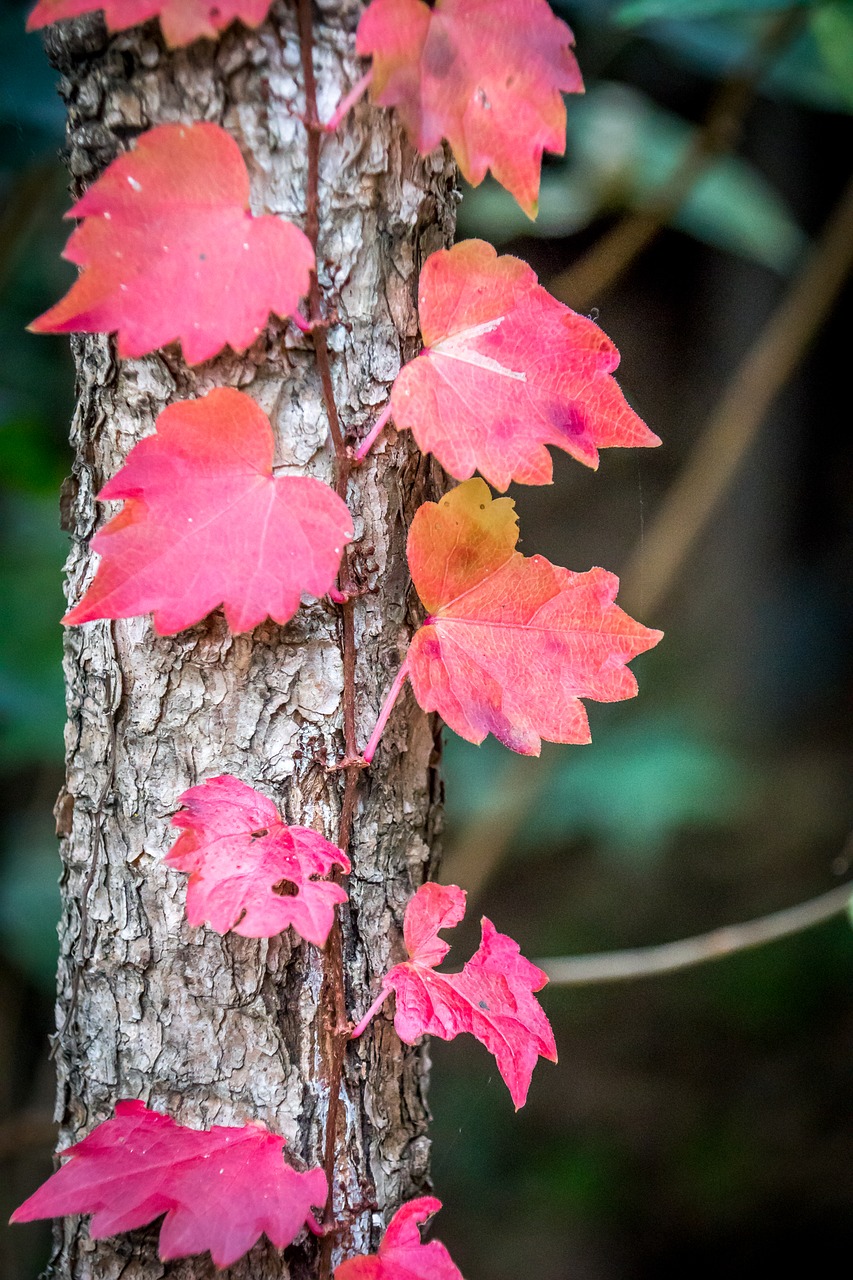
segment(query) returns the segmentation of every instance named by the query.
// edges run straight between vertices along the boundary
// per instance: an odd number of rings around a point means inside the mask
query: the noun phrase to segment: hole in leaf
[[[272,892],[279,896],[285,897],[292,896],[298,896],[299,891],[297,885],[287,879],[283,879],[272,886]]]

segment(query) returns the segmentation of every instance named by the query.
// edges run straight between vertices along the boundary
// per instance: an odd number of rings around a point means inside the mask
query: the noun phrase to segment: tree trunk
[[[336,607],[322,601],[305,605],[286,628],[267,623],[250,635],[232,636],[220,612],[173,638],[158,638],[147,617],[70,629],[66,645],[68,779],[57,808],[64,862],[57,1054],[62,1148],[111,1115],[116,1099],[137,1098],[195,1127],[260,1120],[287,1137],[295,1162],[322,1163],[329,1067],[321,1006],[322,954],[290,933],[260,942],[186,925],[184,880],[161,861],[174,836],[169,823],[182,790],[218,773],[231,772],[276,801],[287,821],[314,827],[335,841],[343,778],[324,767],[343,755],[341,624]],[[280,2],[257,34],[233,26],[218,43],[204,41],[172,54],[163,48],[157,23],[108,39],[99,17],[62,24],[47,36],[68,103],[70,168],[78,190],[142,130],[167,121],[215,120],[236,137],[250,170],[254,213],[277,213],[302,224],[305,214],[306,150],[298,32],[294,7]],[[365,428],[384,404],[401,361],[417,351],[416,287],[419,262],[452,234],[454,171],[442,154],[422,162],[408,147],[393,116],[362,104],[321,150],[319,277],[341,320],[329,332],[334,384],[344,429]],[[140,360],[119,362],[107,337],[77,340],[79,400],[71,437],[76,453],[68,519],[75,540],[69,566],[70,598],[78,600],[95,567],[87,543],[106,515],[94,496],[167,405],[224,384],[242,388],[267,411],[278,434],[278,462],[291,472],[332,479],[332,454],[312,343],[289,325],[273,322],[251,350],[189,370],[174,348]],[[396,711],[374,766],[361,780],[351,853],[354,867],[342,920],[349,1014],[363,1013],[389,963],[400,957],[402,908],[431,867],[439,810],[436,725],[406,696]],[[334,1204],[348,1224],[334,1256],[376,1248],[384,1215],[428,1184],[426,1052],[402,1047],[382,1014],[367,1035],[348,1047],[339,1119]],[[355,574],[374,590],[356,602],[358,728],[364,744],[414,622],[405,557],[405,533],[414,510],[440,483],[407,436],[391,433],[351,482],[348,500],[356,522]],[[214,1273],[208,1256],[163,1266],[156,1258],[157,1227],[94,1245],[84,1222],[67,1218],[60,1229],[52,1274],[76,1278],[206,1277]],[[322,0],[314,29],[320,115],[326,116],[358,75],[353,36],[361,5],[355,0]],[[315,1272],[317,1245],[305,1238],[281,1256],[263,1241],[230,1274],[255,1280]]]

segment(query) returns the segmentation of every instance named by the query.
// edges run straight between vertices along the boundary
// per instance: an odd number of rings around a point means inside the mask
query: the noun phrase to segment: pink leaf
[[[499,1070],[510,1091],[516,1110],[525,1103],[533,1069],[539,1056],[556,1061],[556,1047],[549,1023],[533,993],[546,985],[547,975],[520,955],[517,943],[497,931],[487,918],[482,918],[482,944],[460,973],[446,974],[434,970],[449,948],[437,935],[439,930],[456,925],[465,913],[465,892],[457,887],[427,883],[418,890],[407,906],[403,929],[410,960],[394,966],[383,979],[382,993],[396,992],[395,1030],[403,1041],[411,1044],[427,1033],[449,1041],[462,1031],[472,1033],[495,1057]]]
[[[433,1197],[422,1197],[405,1203],[393,1217],[376,1254],[355,1256],[341,1263],[335,1270],[335,1280],[462,1280],[461,1273],[452,1260],[445,1246],[438,1241],[421,1242],[419,1227],[441,1208],[441,1202]]]
[[[437,0],[432,8],[421,0],[373,0],[361,18],[357,34],[357,52],[373,58],[371,97],[380,105],[397,108],[413,144],[426,156],[446,137],[466,179],[477,186],[489,168],[532,218],[536,214],[543,150],[563,154],[565,147],[566,113],[561,93],[583,91],[580,72],[571,49],[574,39],[568,26],[555,16],[546,0]]]
[[[411,640],[406,662],[415,697],[425,711],[437,711],[457,734],[478,744],[491,732],[511,750],[538,756],[542,740],[583,744],[591,739],[581,696],[608,703],[635,696],[636,680],[626,665],[632,658],[657,644],[663,634],[640,625],[614,604],[619,579],[599,567],[581,574],[553,565],[542,556],[525,557],[515,549],[519,531],[513,501],[507,498],[493,500],[484,481],[472,478],[444,496],[438,504],[427,502],[417,510],[409,532],[408,557],[414,584],[430,616]]]
[[[65,1153],[70,1158],[12,1216],[12,1223],[73,1214],[93,1214],[89,1235],[96,1240],[144,1226],[166,1213],[160,1235],[159,1253],[162,1261],[209,1251],[217,1267],[226,1267],[244,1255],[264,1233],[278,1249],[290,1245],[305,1225],[319,1231],[310,1209],[325,1204],[328,1188],[324,1171],[317,1167],[301,1174],[282,1160],[285,1141],[258,1123],[235,1127],[215,1126],[206,1132],[186,1127],[136,1101],[118,1102],[114,1116]]]
[[[132,151],[117,158],[68,214],[85,220],[70,236],[64,256],[85,269],[65,297],[30,326],[36,332],[117,332],[120,357],[138,357],[180,339],[187,362],[193,365],[212,357],[227,344],[239,352],[255,342],[272,312],[284,318],[292,314],[308,289],[315,255],[303,231],[275,216],[253,217],[249,210],[249,179],[237,142],[215,123],[190,125],[162,125],[143,134]]]
[[[115,33],[159,16],[164,39],[170,47],[182,46],[201,38],[213,39],[236,19],[253,28],[264,21],[272,0],[40,0],[28,18],[27,29],[34,30],[60,20],[102,10],[108,30]]]
[[[174,816],[171,824],[184,829],[165,860],[172,868],[191,873],[187,893],[187,918],[194,927],[207,921],[220,934],[229,930],[246,937],[273,937],[291,926],[307,941],[323,947],[334,920],[334,905],[346,901],[347,893],[339,884],[324,879],[336,865],[349,874],[350,862],[343,852],[310,828],[285,826],[272,802],[236,778],[225,774],[184,791],[178,802],[185,807]]]
[[[426,350],[401,370],[392,391],[392,414],[398,429],[411,429],[421,450],[433,453],[451,475],[464,481],[477,471],[502,492],[513,481],[542,485],[552,480],[552,463],[546,445],[559,447],[590,467],[598,467],[598,448],[613,446],[652,446],[661,443],[627,404],[612,374],[620,361],[616,348],[594,322],[574,312],[549,295],[526,264],[511,256],[498,257],[491,246],[476,239],[430,255],[420,278],[419,315]]]
[[[70,625],[100,618],[121,618],[153,612],[156,631],[170,635],[194,624],[222,603],[232,632],[248,631],[269,616],[281,624],[293,617],[303,593],[322,596],[334,582],[344,544],[352,539],[352,521],[346,506],[330,487],[311,477],[275,477],[272,473],[274,439],[268,418],[248,395],[223,387],[198,400],[180,402],[166,408],[158,419],[156,433],[134,446],[125,465],[100,493],[101,500],[125,499],[125,506],[91,541],[102,558],[96,576],[82,600],[62,620]]]

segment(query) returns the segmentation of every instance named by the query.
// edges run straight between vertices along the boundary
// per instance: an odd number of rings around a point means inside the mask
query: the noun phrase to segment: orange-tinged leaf
[[[334,922],[334,907],[348,898],[343,886],[326,879],[336,864],[347,874],[351,868],[346,854],[313,829],[284,825],[273,802],[233,776],[221,775],[183,792],[178,801],[183,807],[171,820],[182,832],[164,862],[190,875],[187,893],[187,918],[194,927],[207,921],[220,934],[229,930],[246,937],[273,937],[291,926],[306,940],[322,947]]]
[[[376,1254],[360,1255],[346,1259],[335,1269],[335,1280],[462,1280],[461,1273],[452,1260],[445,1246],[439,1241],[432,1240],[425,1244],[421,1241],[419,1226],[442,1208],[441,1202],[434,1197],[420,1197],[404,1204],[395,1214],[390,1222]]]
[[[555,16],[546,0],[437,0],[432,8],[421,0],[373,0],[360,20],[357,36],[357,52],[373,58],[371,97],[380,105],[397,108],[412,141],[422,154],[428,154],[446,137],[466,179],[477,186],[489,168],[532,218],[536,214],[542,152],[565,152],[566,113],[561,93],[583,91],[581,76],[571,48],[574,39],[568,26]]]
[[[430,616],[413,637],[406,661],[415,697],[423,710],[438,712],[455,732],[477,744],[491,732],[505,745],[522,754],[539,755],[542,739],[565,743],[586,743],[591,739],[581,696],[608,703],[635,696],[638,685],[626,662],[657,644],[663,633],[643,627],[614,604],[619,579],[601,568],[575,574],[537,555],[527,558],[516,550],[517,520],[512,499],[492,499],[486,483],[476,478],[462,484],[435,503],[424,503],[417,511],[409,533],[408,556],[414,584]]]
[[[504,491],[512,480],[530,484],[550,483],[553,466],[546,445],[559,447],[590,467],[597,467],[601,446],[654,446],[661,442],[627,404],[612,374],[620,360],[615,346],[593,321],[570,310],[547,293],[530,267],[512,255],[500,256],[484,241],[470,240],[430,255],[420,276],[419,315],[426,350],[402,369],[394,384],[391,402],[394,422],[399,429],[410,429],[423,452],[432,452],[450,475],[465,480],[478,471],[495,487]]]
[[[230,388],[219,388],[200,399],[172,404],[159,415],[156,432],[133,447],[124,466],[99,494],[100,500],[125,499],[125,506],[91,541],[102,558],[94,579],[82,600],[62,620],[69,624],[152,613],[158,634],[171,634],[193,625],[222,603],[232,632],[249,631],[268,616],[283,624],[297,611],[302,593],[322,597],[333,585],[344,545],[353,537],[352,519],[344,502],[325,483],[311,477],[273,476],[274,437],[268,418],[250,397]]]
[[[396,993],[395,1029],[403,1042],[414,1043],[426,1033],[449,1041],[462,1032],[472,1033],[494,1055],[501,1075],[508,1087],[517,1110],[525,1103],[533,1070],[540,1055],[555,1063],[558,1055],[549,1021],[533,994],[547,983],[547,975],[519,954],[519,947],[511,938],[498,932],[486,917],[481,920],[482,937],[479,949],[458,974],[435,971],[450,947],[436,936],[440,930],[455,926],[464,916],[466,896],[461,888],[430,883],[423,885],[408,902],[404,922],[404,936],[409,958],[386,973],[379,996],[352,1034],[359,1035],[391,990]]]
[[[93,1214],[89,1236],[97,1240],[142,1227],[165,1214],[159,1238],[159,1257],[164,1261],[209,1251],[217,1267],[229,1267],[265,1234],[277,1248],[285,1248],[307,1224],[316,1234],[320,1229],[310,1210],[326,1203],[327,1183],[323,1169],[314,1168],[302,1173],[285,1163],[282,1157],[285,1141],[258,1122],[237,1127],[215,1126],[206,1131],[189,1128],[146,1107],[141,1101],[119,1101],[113,1118],[98,1125],[87,1137],[64,1152],[68,1159],[12,1216],[12,1223],[76,1214]]]
[[[201,38],[215,39],[222,30],[238,19],[248,26],[255,27],[263,21],[269,11],[271,0],[39,0],[28,19],[27,30],[35,30],[58,21],[102,10],[108,31],[117,32],[158,17],[165,41],[171,47],[182,46]]]
[[[227,345],[240,352],[256,340],[272,312],[281,317],[291,316],[308,289],[315,256],[303,231],[273,215],[253,217],[249,210],[249,179],[237,142],[216,124],[162,125],[143,134],[132,151],[117,158],[68,214],[84,220],[69,239],[64,256],[84,269],[65,297],[30,325],[35,332],[117,332],[120,357],[138,357],[178,340],[190,365],[209,359]]]

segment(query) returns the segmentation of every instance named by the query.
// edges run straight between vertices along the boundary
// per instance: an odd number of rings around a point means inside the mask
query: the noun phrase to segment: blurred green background
[[[580,570],[596,563],[632,572],[625,585],[640,620],[667,630],[666,642],[634,663],[643,690],[638,703],[592,708],[593,746],[544,749],[541,762],[517,759],[491,742],[477,749],[446,735],[446,878],[469,886],[473,906],[453,945],[459,963],[473,950],[483,910],[533,958],[657,943],[752,917],[817,894],[850,876],[850,651],[853,472],[848,381],[853,294],[847,286],[779,396],[695,546],[683,552],[672,588],[644,608],[644,545],[667,493],[685,472],[711,412],[790,287],[849,178],[853,156],[853,2],[790,5],[773,0],[554,0],[574,29],[588,94],[570,102],[567,159],[545,161],[540,221],[531,225],[495,184],[464,194],[459,229],[526,258],[565,301],[595,315],[622,351],[621,383],[633,405],[665,440],[662,450],[605,453],[597,476],[558,455],[552,489],[515,489],[526,550]],[[469,1280],[516,1280],[534,1263],[539,1280],[657,1280],[673,1274],[745,1276],[849,1248],[852,1236],[853,937],[842,918],[803,936],[687,973],[600,989],[547,989],[542,998],[556,1029],[561,1065],[539,1065],[527,1107],[516,1117],[490,1057],[467,1039],[433,1046],[434,1178],[445,1207],[437,1228]],[[52,1084],[48,1061],[59,871],[50,809],[62,779],[61,570],[67,543],[58,526],[58,488],[70,465],[66,441],[74,379],[66,341],[28,335],[23,326],[61,294],[70,274],[58,257],[66,236],[61,108],[39,38],[22,34],[26,6],[7,1],[0,15],[0,292],[0,596],[5,614],[0,632],[0,1212],[7,1214],[50,1169]],[[590,265],[589,252],[638,208],[665,224],[622,269]],[[47,1234],[37,1228],[3,1233],[0,1267],[7,1280],[33,1280],[46,1260]],[[715,155],[702,124],[724,85],[732,98]],[[675,201],[672,173],[698,156]]]

